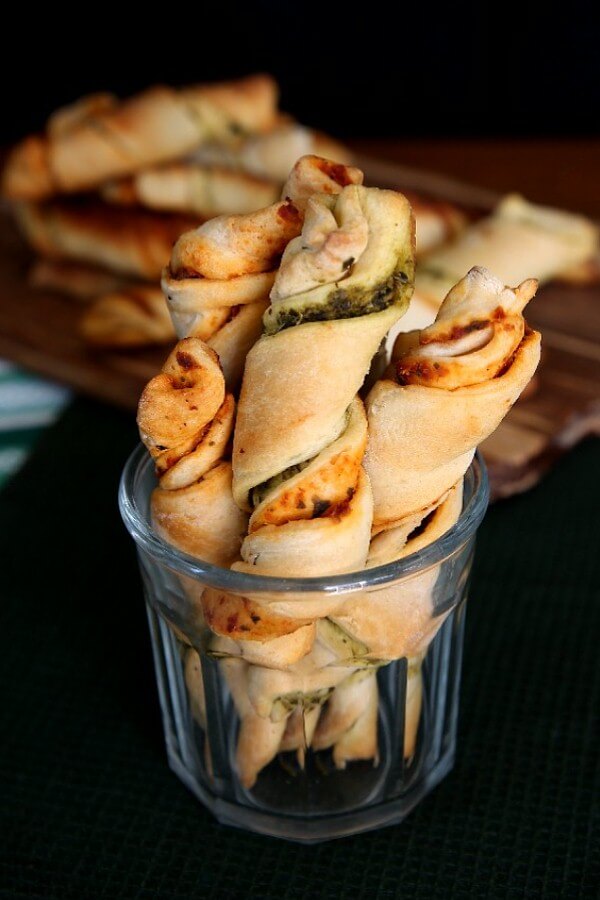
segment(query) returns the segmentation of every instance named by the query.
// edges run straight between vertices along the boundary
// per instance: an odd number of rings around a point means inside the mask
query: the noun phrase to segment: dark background
[[[306,122],[344,136],[531,136],[592,135],[597,133],[600,106],[599,23],[596,3],[576,1],[559,5],[457,4],[413,4],[370,2],[356,3],[264,2],[240,4],[165,4],[149,7],[84,5],[69,14],[54,6],[43,17],[29,5],[12,8],[0,68],[5,87],[0,128],[0,140],[6,142],[39,128],[51,110],[92,90],[111,90],[126,96],[153,82],[180,83],[235,77],[253,71],[270,71],[282,84],[282,106]]]

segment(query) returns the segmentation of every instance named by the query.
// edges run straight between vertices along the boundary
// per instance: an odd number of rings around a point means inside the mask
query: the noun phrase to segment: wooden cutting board
[[[557,283],[543,287],[528,309],[529,321],[542,332],[544,349],[535,393],[520,401],[495,433],[483,446],[495,498],[526,490],[540,478],[556,458],[588,434],[600,434],[600,285],[578,287]],[[130,352],[89,351],[77,332],[83,305],[60,294],[32,288],[26,278],[33,257],[16,232],[6,209],[0,210],[0,356],[62,382],[82,392],[134,411],[144,383],[158,371],[168,351],[164,348]],[[484,212],[492,208],[499,198],[494,192],[467,185],[456,180],[391,163],[365,158],[358,161],[369,183],[415,191]]]

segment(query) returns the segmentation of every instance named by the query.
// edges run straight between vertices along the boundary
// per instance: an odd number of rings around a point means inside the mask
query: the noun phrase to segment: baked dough
[[[276,122],[277,87],[269,76],[258,75],[228,83],[194,86],[178,90],[162,86],[153,87],[130,99],[120,102],[109,95],[95,95],[53,115],[48,123],[45,135],[28,137],[12,150],[4,170],[3,193],[12,199],[41,200],[58,193],[90,190],[109,180],[129,175],[143,168],[176,159],[190,152],[204,141],[214,140],[236,142],[240,134],[271,129]]]

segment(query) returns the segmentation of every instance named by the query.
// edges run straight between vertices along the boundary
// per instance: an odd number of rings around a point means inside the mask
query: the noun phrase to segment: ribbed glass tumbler
[[[393,563],[355,573],[316,579],[272,578],[231,571],[194,559],[162,541],[152,529],[149,500],[156,483],[151,459],[140,446],[125,466],[120,489],[121,514],[136,544],[143,581],[170,767],[222,823],[310,844],[400,822],[452,768],[455,752],[465,605],[476,532],[489,502],[484,464],[476,457],[465,477],[463,508],[458,521],[442,536],[422,550]],[[326,649],[318,677],[302,675],[302,661],[291,667],[280,666],[276,655],[253,659],[251,644],[216,636],[205,624],[202,599],[207,591],[255,602],[276,612],[293,611],[295,603],[312,614],[322,646],[335,645],[335,662],[328,662]],[[358,600],[377,616],[382,606],[394,614],[385,621],[398,624],[390,642],[398,647],[398,658],[376,659],[335,624],[337,613]]]

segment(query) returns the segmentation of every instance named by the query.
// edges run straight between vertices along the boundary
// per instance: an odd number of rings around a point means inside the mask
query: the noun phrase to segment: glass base
[[[236,776],[235,754],[239,724],[229,697],[218,679],[218,661],[202,658],[207,710],[212,727],[205,731],[191,715],[180,661],[190,647],[180,641],[163,619],[148,607],[169,763],[172,770],[221,823],[309,845],[400,823],[452,768],[455,754],[456,725],[465,606],[464,598],[448,615],[431,645],[423,665],[423,702],[411,759],[404,758],[404,712],[406,701],[407,659],[398,660],[378,670],[379,693],[378,760],[351,763],[344,769],[335,768],[330,751],[307,752],[304,768],[300,768],[294,753],[280,753],[260,774],[253,788],[244,788]]]
[[[240,828],[260,834],[309,845],[349,836],[397,824],[404,820],[414,808],[452,769],[454,762],[454,748],[441,758],[433,769],[408,792],[394,799],[375,805],[369,805],[361,810],[318,817],[287,816],[279,813],[271,814],[258,808],[253,809],[223,800],[210,794],[185,766],[182,761],[173,751],[169,751],[169,767],[179,778],[211,812],[221,824]],[[352,769],[337,774],[350,776],[349,784],[356,781],[358,775],[361,791],[364,785],[363,774],[355,771],[361,764],[353,764]]]

